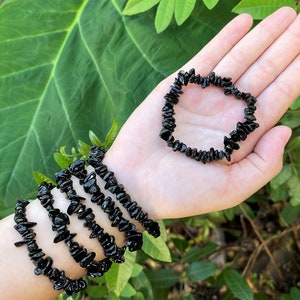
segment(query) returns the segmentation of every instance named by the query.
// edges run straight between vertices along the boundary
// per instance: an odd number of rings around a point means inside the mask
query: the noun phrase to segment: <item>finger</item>
[[[262,21],[241,40],[220,62],[215,68],[214,71],[218,74],[232,77],[235,82],[266,50],[286,29],[294,20],[296,17],[296,12],[291,8],[285,7],[280,9]]]
[[[258,112],[259,117],[262,127],[269,128],[275,125],[285,112],[292,103],[300,94],[300,86],[299,82],[300,74],[300,55],[298,55],[296,59],[287,67],[285,71],[274,80],[267,89],[266,89],[260,94],[259,99],[260,113]]]
[[[196,69],[197,73],[201,73],[206,74],[210,72],[218,63],[232,48],[235,44],[239,42],[242,37],[249,31],[251,27],[253,22],[251,16],[247,14],[243,14],[236,17],[223,28],[203,49],[186,64],[183,67],[184,70],[188,70],[192,68]]]
[[[234,195],[227,204],[230,207],[235,206],[245,199],[246,199],[262,187],[280,172],[282,165],[282,160],[285,146],[291,135],[291,130],[285,126],[277,126],[269,130],[259,141],[254,149],[254,151],[238,163],[232,165],[231,168],[230,178],[227,190],[228,195]],[[234,193],[230,193],[230,191],[234,191]]]
[[[237,83],[242,88],[244,88],[250,91],[255,95],[259,95],[279,74],[281,74],[300,52],[300,14],[289,26],[256,61],[256,62],[247,69]],[[291,84],[287,81],[288,85]]]

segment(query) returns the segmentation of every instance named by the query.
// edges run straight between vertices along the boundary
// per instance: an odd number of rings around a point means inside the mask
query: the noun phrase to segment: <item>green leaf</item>
[[[139,264],[135,263],[133,267],[133,268],[132,272],[131,277],[135,277],[139,275],[143,270],[143,266]]]
[[[175,237],[171,237],[171,239],[173,243],[176,248],[180,253],[184,253],[187,248],[188,248],[189,244],[187,240],[182,236],[179,235],[179,236],[176,235]]]
[[[126,251],[125,254],[125,262],[121,264],[116,264],[118,263],[113,264],[109,271],[105,274],[106,282],[109,290],[114,292],[116,296],[120,296],[121,293],[125,287],[132,273],[133,268],[136,256],[136,252],[132,252]]]
[[[143,235],[143,240],[144,240],[142,249],[146,254],[155,259],[161,261],[167,262],[171,262],[171,257],[169,249],[162,237],[155,238],[150,235],[146,232],[144,232]]]
[[[0,162],[1,169],[0,184],[0,201],[3,207],[12,207],[17,197],[32,198],[36,193],[36,183],[31,174],[36,170],[50,177],[58,169],[53,157],[53,153],[62,146],[71,149],[79,140],[88,141],[88,131],[92,130],[100,137],[105,137],[114,119],[122,126],[131,113],[162,79],[179,68],[202,48],[232,17],[230,10],[233,3],[225,1],[222,7],[218,6],[211,12],[197,2],[195,9],[188,22],[179,27],[169,27],[168,31],[157,35],[153,23],[155,10],[132,17],[124,17],[122,11],[126,4],[126,0],[111,1],[85,0],[62,1],[58,0],[15,0],[6,2],[0,8]],[[182,45],[187,45],[182,52]]]
[[[257,0],[241,0],[231,11],[238,14],[247,13],[251,14],[254,19],[256,19],[260,20],[266,17],[277,10],[278,9],[283,6],[290,6],[294,8],[295,8],[295,1],[293,0],[263,0],[265,1]]]
[[[128,283],[127,282],[124,288],[121,293],[121,296],[127,298],[129,298],[135,295],[136,293],[135,289]]]
[[[198,260],[199,260],[199,258],[206,256],[214,252],[218,247],[218,245],[214,243],[210,242],[206,244],[205,244],[203,248],[199,249],[199,247],[197,246],[192,247],[188,252],[184,259],[184,261],[189,262],[194,262]]]
[[[78,150],[82,157],[87,158],[89,155],[91,148],[91,146],[83,142],[84,141],[79,140],[78,143]]]
[[[292,104],[290,107],[291,110],[295,110],[300,108],[300,95]]]
[[[212,9],[218,4],[219,0],[202,0],[206,7],[211,10]]]
[[[35,180],[37,183],[38,184],[39,184],[43,182],[51,183],[54,187],[56,184],[56,183],[48,177],[45,175],[37,171],[34,171],[33,174],[33,176]]]
[[[182,25],[187,19],[191,14],[195,6],[196,2],[196,0],[184,0],[186,1],[179,0],[175,0],[175,6],[174,13],[175,19],[178,25]]]
[[[292,287],[290,291],[291,300],[299,300],[300,298],[300,289],[296,287]]]
[[[100,147],[104,145],[103,144],[100,140],[92,130],[90,130],[89,133],[89,138],[92,144]]]
[[[128,1],[123,11],[123,14],[126,15],[133,15],[141,13],[146,11],[150,9],[158,3],[159,3],[160,0],[128,0]]]
[[[298,177],[297,176],[293,176],[289,179],[288,184],[290,189],[289,192],[290,198],[291,196],[290,202],[292,206],[296,206],[300,205],[300,182]]]
[[[224,215],[228,221],[232,221],[234,219],[236,210],[235,208],[231,208],[224,210]]]
[[[146,270],[145,272],[150,281],[151,281],[152,285],[160,289],[168,288],[169,287],[175,284],[179,280],[179,276],[175,274],[173,270],[171,269],[158,269],[156,270]]]
[[[198,262],[194,262],[188,265],[187,274],[190,281],[195,282],[202,280],[203,280],[209,277],[215,272],[217,268],[216,265],[210,262],[204,261],[202,261]]]
[[[238,299],[249,300],[253,300],[253,293],[251,289],[247,283],[241,275],[236,271],[232,269],[226,269],[223,271],[223,275],[225,282],[230,290]]]
[[[281,212],[280,213],[280,219],[282,222],[284,226],[290,225],[291,224],[295,221],[297,217],[300,213],[300,205],[296,206],[291,205],[291,203],[287,203],[283,208]]]
[[[138,299],[142,299],[153,300],[153,292],[151,284],[149,280],[144,271],[141,271],[138,276],[131,278],[130,281],[135,289],[136,291],[140,291],[143,296],[144,294],[144,298],[139,297]]]
[[[287,182],[292,175],[293,173],[293,169],[291,164],[285,164],[282,169],[280,173],[274,178],[272,179],[270,183],[271,187],[275,189],[277,188],[284,183]]]
[[[92,284],[88,285],[86,290],[84,291],[91,297],[105,297],[108,293],[108,291],[106,287],[104,286],[99,286],[91,285]]]
[[[298,137],[293,138],[288,144],[287,150],[290,152],[299,152],[300,150],[300,136],[296,136]]]
[[[54,159],[56,163],[57,163],[60,168],[64,169],[68,168],[68,167],[73,161],[73,160],[70,156],[63,152],[55,152],[54,155]]]
[[[175,0],[160,0],[160,2],[158,6],[155,18],[155,28],[157,32],[157,33],[161,33],[163,31],[168,27],[171,22],[173,16],[175,3]]]
[[[285,125],[293,129],[300,126],[300,110],[288,110],[283,116],[280,120],[280,124]]]
[[[116,118],[113,122],[111,127],[105,138],[105,140],[104,144],[106,149],[110,148],[110,147],[114,141],[117,135],[118,131],[118,124]]]

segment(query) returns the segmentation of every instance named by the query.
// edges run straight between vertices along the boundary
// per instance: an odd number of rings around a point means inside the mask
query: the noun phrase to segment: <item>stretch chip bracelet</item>
[[[53,267],[53,260],[42,251],[39,247],[35,239],[36,235],[32,228],[37,224],[34,222],[29,222],[26,217],[26,207],[29,203],[29,201],[18,199],[15,208],[15,214],[14,219],[16,223],[14,227],[20,234],[23,238],[23,240],[16,242],[15,245],[16,247],[20,247],[27,244],[28,254],[29,256],[35,266],[35,270],[34,271],[35,275],[43,275],[49,278],[52,283],[55,290],[63,290],[69,295],[80,291],[86,288],[86,283],[82,278],[74,280],[66,277],[65,272]]]
[[[121,211],[115,204],[111,196],[106,196],[97,184],[96,173],[105,182],[104,188],[110,192],[126,209],[130,217],[140,222],[149,233],[156,237],[160,236],[160,231],[158,223],[148,218],[148,214],[143,212],[136,202],[131,200],[124,187],[118,184],[113,172],[107,170],[107,166],[102,163],[105,152],[104,148],[95,146],[91,150],[89,158],[85,161],[81,160],[75,161],[66,169],[55,173],[57,188],[63,193],[70,202],[66,214],[54,206],[55,200],[51,192],[53,188],[52,184],[44,182],[39,185],[37,196],[43,208],[47,211],[52,224],[52,230],[57,233],[52,243],[58,243],[64,241],[72,257],[81,267],[86,269],[88,277],[99,277],[109,270],[113,262],[121,263],[125,261],[124,254],[125,250],[133,251],[141,249],[143,242],[141,233],[136,231],[136,226],[126,219]],[[69,295],[76,293],[86,288],[86,283],[83,278],[71,279],[66,276],[65,272],[53,267],[53,260],[40,249],[35,239],[36,235],[32,228],[37,224],[26,219],[26,207],[30,201],[18,199],[15,208],[15,228],[24,239],[15,243],[16,248],[27,244],[28,255],[35,265],[34,274],[47,276],[52,283],[55,290],[63,290]],[[85,192],[91,195],[91,202],[97,204],[107,215],[112,227],[118,227],[119,232],[124,232],[126,237],[125,246],[119,248],[115,242],[115,237],[106,233],[102,227],[96,223],[94,211],[81,202],[87,199],[77,194],[73,186],[74,177],[78,178]],[[71,233],[68,228],[71,222],[69,216],[75,213],[80,221],[84,221],[83,226],[91,231],[89,238],[97,238],[103,249],[105,258],[99,261],[95,261],[95,252],[90,252],[74,240],[76,233]],[[89,163],[96,170],[88,174],[85,168]]]
[[[100,277],[111,268],[111,261],[107,258],[106,258],[97,262],[94,259],[97,253],[93,252],[88,252],[87,249],[81,246],[76,242],[72,240],[76,235],[76,233],[70,233],[67,227],[70,223],[68,215],[62,212],[57,208],[53,207],[54,200],[50,190],[53,189],[53,185],[45,182],[39,185],[37,198],[39,199],[42,205],[48,212],[49,217],[52,222],[52,230],[58,232],[53,242],[58,243],[64,241],[69,248],[70,253],[76,263],[79,263],[81,267],[86,269],[87,273],[87,276],[94,277]]]
[[[141,207],[138,206],[136,201],[133,201],[126,191],[123,185],[119,184],[113,172],[108,170],[107,166],[101,162],[105,155],[105,148],[97,146],[93,146],[90,152],[90,155],[87,161],[91,166],[93,166],[96,173],[98,175],[104,180],[105,184],[104,188],[109,191],[116,196],[116,198],[122,205],[127,211],[130,217],[136,220],[145,228],[148,233],[154,237],[158,237],[160,235],[160,231],[158,223],[150,219],[149,218],[147,213],[143,212]]]
[[[72,215],[73,213],[77,214],[78,220],[85,220],[84,226],[93,232],[88,236],[91,238],[97,238],[104,251],[105,256],[112,259],[115,263],[124,263],[124,257],[125,247],[121,247],[121,248],[116,245],[114,236],[108,234],[104,230],[100,225],[96,223],[94,214],[91,208],[86,208],[86,205],[82,204],[80,200],[85,199],[82,197],[78,197],[75,190],[73,188],[73,183],[71,179],[71,173],[67,170],[62,170],[59,172],[55,173],[56,178],[57,186],[61,191],[66,194],[67,198],[70,200],[70,204],[67,210],[68,214]]]
[[[86,192],[92,195],[91,202],[96,203],[108,216],[111,222],[111,226],[118,227],[119,232],[125,232],[126,236],[126,247],[131,251],[135,251],[141,249],[143,243],[142,238],[142,234],[136,231],[136,226],[124,218],[122,213],[119,207],[115,206],[114,202],[110,196],[105,197],[99,186],[97,185],[96,174],[95,172],[88,174],[85,168],[85,160],[78,160],[69,166],[68,170],[69,170],[71,174],[78,178],[80,183],[83,187]]]
[[[259,125],[256,121],[255,113],[256,109],[255,103],[257,102],[256,98],[249,93],[242,92],[237,89],[232,82],[230,77],[221,77],[212,72],[206,77],[204,77],[199,74],[195,75],[195,70],[192,69],[188,72],[180,71],[169,91],[164,97],[166,101],[162,109],[162,113],[163,119],[162,124],[162,128],[159,135],[174,151],[178,151],[195,160],[205,163],[216,160],[221,160],[225,157],[229,161],[231,161],[231,154],[240,148],[238,142],[245,140],[249,134],[259,127]],[[245,122],[237,122],[236,129],[229,133],[230,137],[225,136],[223,141],[224,145],[224,150],[217,150],[212,147],[208,150],[200,150],[188,146],[173,136],[176,125],[174,105],[178,104],[180,95],[183,94],[182,87],[187,85],[190,83],[198,85],[204,89],[211,85],[222,88],[225,95],[233,95],[237,99],[245,101],[247,106],[244,110],[244,114]]]

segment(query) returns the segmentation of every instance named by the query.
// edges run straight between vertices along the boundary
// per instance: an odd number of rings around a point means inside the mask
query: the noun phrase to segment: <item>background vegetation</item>
[[[74,158],[85,154],[92,143],[99,143],[99,137],[109,145],[117,130],[116,121],[121,126],[133,110],[162,79],[182,65],[197,52],[236,14],[248,12],[258,21],[281,6],[288,5],[299,11],[299,1],[291,0],[183,0],[73,0],[69,1],[55,0],[8,0],[0,2],[0,71],[0,216],[4,217],[12,211],[16,197],[33,198],[36,191],[35,177],[38,181],[43,174],[52,175],[58,168],[54,160],[61,165]],[[145,234],[145,243],[142,252],[128,253],[126,263],[115,267],[102,278],[91,281],[85,293],[74,295],[73,299],[238,299],[278,299],[293,300],[300,299],[299,215],[300,211],[300,185],[299,181],[300,163],[300,102],[298,98],[280,122],[292,126],[294,134],[286,150],[284,167],[280,175],[240,206],[222,212],[180,220],[167,220],[161,225],[165,229],[162,238],[155,242]]]

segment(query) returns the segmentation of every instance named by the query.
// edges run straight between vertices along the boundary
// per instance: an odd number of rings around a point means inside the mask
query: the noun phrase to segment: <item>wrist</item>
[[[126,247],[131,251],[139,250],[142,246],[142,236],[139,231],[144,228],[156,238],[160,233],[158,224],[150,218],[148,214],[143,211],[142,207],[132,200],[124,186],[119,184],[114,174],[103,162],[105,152],[103,148],[93,147],[87,161],[79,160],[73,163],[66,169],[55,174],[57,186],[53,188],[52,184],[44,183],[39,185],[37,196],[39,200],[33,202],[18,200],[15,209],[15,228],[24,239],[14,243],[16,247],[27,246],[28,254],[34,266],[34,274],[46,276],[53,284],[54,289],[64,289],[68,295],[83,289],[87,286],[81,277],[85,275],[96,277],[102,276],[110,267],[112,263],[124,263],[124,252]],[[142,227],[137,228],[138,222]]]
[[[155,177],[151,176],[151,170],[148,170],[146,164],[143,164],[143,167],[135,162],[131,161],[128,161],[128,159],[121,149],[123,148],[118,145],[118,140],[116,140],[112,147],[108,150],[103,160],[103,161],[114,173],[119,183],[123,185],[128,193],[131,197],[133,201],[136,201],[139,206],[143,208],[143,211],[147,213],[150,219],[157,220],[162,219],[161,214],[158,208],[155,204],[156,199],[152,199],[153,197],[152,192],[146,188],[150,186],[149,181],[155,181]],[[144,230],[144,228],[138,224],[135,220],[134,222],[140,230]],[[128,216],[126,212],[124,213]]]

